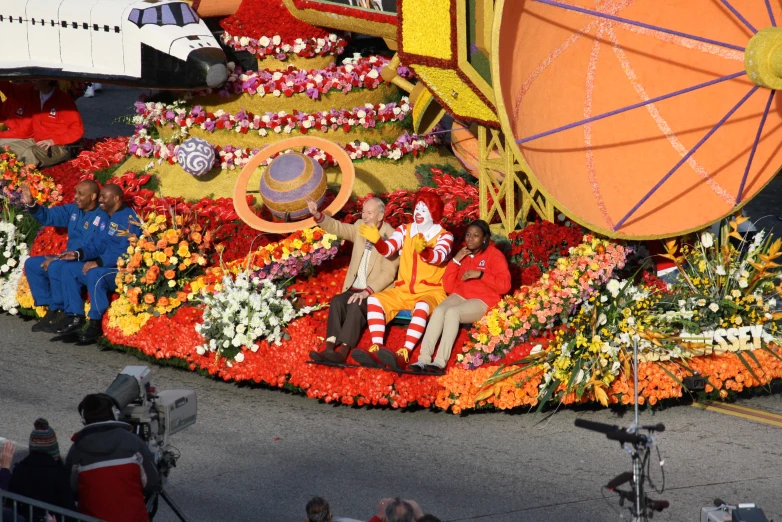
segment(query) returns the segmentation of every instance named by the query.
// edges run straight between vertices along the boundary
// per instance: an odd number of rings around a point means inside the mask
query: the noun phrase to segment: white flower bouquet
[[[320,308],[318,307],[304,307],[297,310],[286,294],[285,289],[274,282],[244,272],[239,274],[233,279],[230,275],[223,278],[222,291],[212,294],[207,294],[202,298],[205,306],[203,323],[196,325],[196,331],[202,335],[206,342],[196,348],[200,355],[209,351],[233,361],[240,362],[244,361],[243,346],[253,351],[257,351],[258,347],[254,342],[263,339],[278,346],[286,335],[284,328],[293,320]]]

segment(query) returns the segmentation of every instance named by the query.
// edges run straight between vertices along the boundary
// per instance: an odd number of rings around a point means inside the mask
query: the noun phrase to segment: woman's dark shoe
[[[445,374],[445,369],[435,364],[427,364],[424,368],[426,373],[433,375],[440,376]]]

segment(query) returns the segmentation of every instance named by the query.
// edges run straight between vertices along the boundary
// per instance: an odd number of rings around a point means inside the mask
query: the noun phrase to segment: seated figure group
[[[110,303],[110,297],[116,288],[117,261],[127,250],[132,235],[138,236],[140,231],[134,211],[124,204],[124,193],[118,185],[106,184],[101,188],[94,180],[81,181],[76,187],[74,203],[47,208],[37,204],[28,186],[22,185],[22,198],[30,214],[44,226],[68,228],[68,240],[66,251],[57,255],[33,256],[25,261],[25,271],[36,306],[47,306],[46,315],[33,326],[33,331],[42,331],[62,335],[79,332],[80,342],[94,342],[102,333],[101,320]],[[81,331],[85,321],[85,290],[90,295],[89,324],[85,331]]]
[[[315,201],[308,201],[308,206],[316,221],[323,229],[353,243],[352,256],[342,292],[331,301],[325,349],[311,352],[310,357],[315,362],[345,363],[349,355],[360,365],[397,371],[408,370],[423,373],[442,374],[447,366],[461,324],[476,322],[510,290],[510,274],[505,256],[490,242],[490,229],[486,222],[477,219],[469,225],[464,238],[465,246],[451,256],[455,237],[440,225],[443,211],[443,201],[434,193],[422,192],[414,201],[413,222],[394,229],[384,221],[384,204],[375,197],[364,202],[361,220],[354,224],[344,224],[318,211]],[[402,347],[385,346],[386,325],[404,310],[412,315]],[[368,326],[373,345],[367,349],[357,348],[364,326]],[[410,356],[423,335],[417,362],[410,362]]]
[[[84,125],[75,103],[69,95],[57,88],[56,82],[48,80],[36,80],[32,82],[12,83],[8,81],[0,81],[0,90],[6,98],[0,107],[0,148],[6,147],[26,164],[42,167],[47,167],[69,159],[70,153],[67,147],[81,139],[84,133]]]

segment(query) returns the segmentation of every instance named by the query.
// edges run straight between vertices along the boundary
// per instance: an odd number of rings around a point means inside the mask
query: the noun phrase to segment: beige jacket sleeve
[[[327,232],[335,235],[339,238],[355,243],[357,236],[357,228],[352,224],[346,224],[339,221],[324,213],[322,213],[323,219],[319,222],[315,223]]]

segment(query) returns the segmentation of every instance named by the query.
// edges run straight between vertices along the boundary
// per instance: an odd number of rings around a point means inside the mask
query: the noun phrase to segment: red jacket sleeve
[[[511,282],[511,278],[506,258],[496,247],[490,245],[489,249],[487,263],[487,268],[483,273],[481,281],[491,289],[501,295],[505,294],[510,290]]]
[[[460,283],[463,267],[455,262],[450,261],[447,266],[442,280],[444,289],[448,295],[452,294]]]

